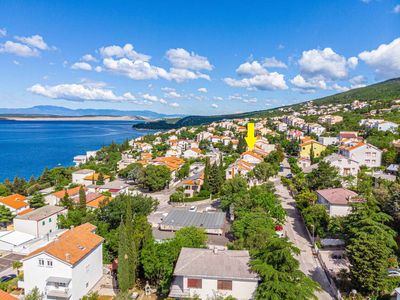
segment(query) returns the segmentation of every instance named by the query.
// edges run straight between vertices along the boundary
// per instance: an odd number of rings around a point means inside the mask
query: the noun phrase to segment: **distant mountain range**
[[[68,116],[72,117],[85,116],[128,116],[145,118],[150,119],[173,118],[180,118],[184,116],[178,114],[172,115],[159,113],[147,110],[143,110],[127,111],[111,109],[71,109],[63,107],[55,106],[47,106],[43,105],[41,106],[36,106],[28,108],[0,108],[0,115],[25,115],[23,116],[31,115],[40,116],[38,115],[49,116]]]
[[[350,103],[355,100],[367,101],[374,100],[391,100],[400,99],[400,78],[395,78],[386,81],[355,89],[329,96],[313,100],[312,100],[315,105],[341,104]],[[257,117],[263,117],[279,109],[280,107],[272,109],[248,112],[244,113],[224,115],[202,116],[187,116],[179,119],[171,120],[165,120],[151,121],[133,125],[134,128],[141,129],[172,129],[187,126],[193,126],[205,124],[226,119]],[[307,102],[291,105],[284,107],[291,107],[295,110],[299,106]]]

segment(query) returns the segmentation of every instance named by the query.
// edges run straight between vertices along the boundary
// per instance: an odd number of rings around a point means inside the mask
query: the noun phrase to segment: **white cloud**
[[[340,85],[336,83],[332,85],[332,89],[333,89],[339,92],[344,92],[350,90],[350,88],[343,86]]]
[[[345,57],[340,55],[336,53],[330,48],[326,48],[322,50],[313,49],[307,51],[303,51],[302,56],[298,62],[300,67],[300,70],[303,76],[309,77],[322,76],[328,80],[333,80],[342,79],[348,76],[349,69],[354,69],[358,63],[358,59],[355,57],[350,57],[347,61]]]
[[[181,106],[176,102],[174,102],[169,105],[172,107],[176,107],[174,108]]]
[[[32,35],[34,36],[26,37],[22,37],[16,36],[15,38],[16,40],[21,42],[32,47],[42,50],[48,50],[49,48],[45,41],[44,41],[42,36],[38,35]]]
[[[400,4],[398,4],[393,8],[393,12],[396,13],[400,13]]]
[[[166,57],[174,68],[182,69],[201,70],[212,70],[213,67],[206,57],[201,56],[193,52],[189,52],[182,48],[178,48],[174,49],[169,49],[166,53]]]
[[[287,68],[287,66],[284,62],[280,61],[274,57],[269,57],[271,58],[265,58],[263,62],[263,66],[268,68]]]
[[[121,58],[125,57],[130,59],[132,60],[149,61],[151,57],[147,55],[139,53],[135,51],[133,45],[128,43],[129,44],[126,44],[122,47],[114,45],[100,48],[99,50],[101,55],[106,58],[114,57]]]
[[[36,84],[27,89],[32,93],[54,99],[63,99],[71,101],[116,101],[131,100],[135,98],[131,93],[126,93],[122,96],[115,95],[113,91],[103,88],[103,84],[95,84],[84,83],[80,84],[61,84],[53,86],[44,86],[40,84]]]
[[[198,88],[197,90],[202,93],[207,93],[208,91],[206,88],[202,87],[203,88]]]
[[[94,56],[90,54],[85,54],[87,55],[83,55],[81,58],[82,61],[89,62],[97,62],[97,60]]]
[[[162,98],[158,101],[162,104],[167,104],[168,102],[164,99]]]
[[[258,75],[248,78],[244,78],[239,80],[231,78],[224,78],[224,82],[230,86],[234,87],[249,88],[254,88],[260,90],[284,90],[288,88],[284,79],[284,75],[276,72],[272,72],[267,74]]]
[[[74,63],[71,67],[71,69],[80,70],[84,70],[88,71],[92,70],[92,69],[91,65],[85,62],[78,62]]]
[[[214,103],[211,105],[213,108],[218,108],[218,105]]]
[[[253,61],[251,62],[247,62],[242,64],[236,69],[236,73],[240,75],[257,75],[266,74],[267,72],[265,68],[257,61]]]
[[[175,91],[168,91],[170,92],[166,92],[165,95],[166,97],[171,98],[180,98],[181,96],[180,94]]]
[[[308,90],[306,89],[311,89],[313,90],[317,88],[320,89],[327,89],[326,81],[322,78],[313,78],[308,80],[306,79],[301,75],[296,75],[290,82],[295,86],[298,88]]]
[[[36,49],[20,43],[10,41],[6,41],[4,44],[0,44],[0,53],[7,53],[12,54],[23,57],[34,57],[39,55],[39,51]]]
[[[214,96],[213,99],[215,100],[222,101],[223,99],[223,97],[218,96]]]
[[[142,98],[149,101],[156,102],[158,101],[158,97],[154,95],[152,95],[145,93],[147,94],[142,95]]]
[[[16,65],[20,65],[20,62],[16,60],[13,60],[13,63]]]
[[[189,70],[183,69],[181,69],[171,68],[169,72],[167,72],[165,76],[160,76],[168,80],[174,80],[178,82],[179,83],[189,80],[201,79],[210,80],[210,79],[209,75],[198,72],[194,72]]]
[[[101,71],[103,70],[101,66],[96,66],[94,69],[95,71],[99,73],[99,72],[103,72]]]
[[[6,28],[0,28],[0,38],[5,37],[7,35],[7,31]]]
[[[358,55],[360,59],[364,61],[367,64],[374,68],[378,78],[388,78],[398,76],[400,75],[400,38],[397,38],[388,44],[382,44],[376,49],[369,51],[364,51]]]

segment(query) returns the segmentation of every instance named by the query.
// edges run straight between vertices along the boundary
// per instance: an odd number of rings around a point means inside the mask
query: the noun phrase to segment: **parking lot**
[[[4,254],[6,255],[0,257],[0,273],[6,270],[11,267],[14,261],[18,261],[22,259],[25,256],[21,255],[12,253],[8,254]]]

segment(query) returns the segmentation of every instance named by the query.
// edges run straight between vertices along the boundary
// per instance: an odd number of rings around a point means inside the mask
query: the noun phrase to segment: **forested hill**
[[[364,87],[313,100],[314,105],[322,105],[343,103],[342,104],[350,103],[355,100],[367,101],[372,100],[389,100],[400,99],[400,78],[396,78]],[[169,129],[206,124],[224,119],[228,119],[252,117],[260,117],[265,116],[280,108],[275,108],[273,109],[256,111],[237,114],[206,116],[190,116],[179,119],[171,120],[162,120],[137,124],[134,125],[134,128],[143,129]],[[301,104],[296,104],[291,107],[296,108]]]

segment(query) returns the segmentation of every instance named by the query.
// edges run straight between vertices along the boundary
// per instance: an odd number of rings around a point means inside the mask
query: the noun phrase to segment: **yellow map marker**
[[[245,137],[245,140],[248,146],[251,152],[254,147],[256,140],[254,133],[254,123],[248,123],[247,126],[247,137]]]

